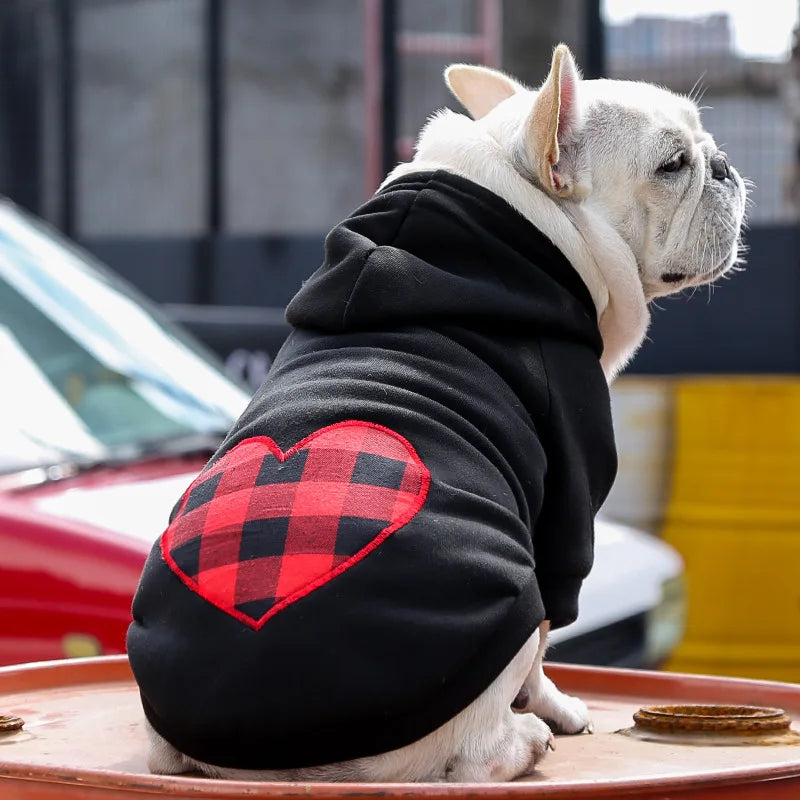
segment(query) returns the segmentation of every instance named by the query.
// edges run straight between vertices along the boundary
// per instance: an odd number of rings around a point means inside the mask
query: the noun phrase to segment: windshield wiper
[[[134,446],[139,457],[177,457],[208,453],[209,455],[216,451],[228,432],[222,429],[205,433],[189,433],[137,442]]]
[[[219,430],[206,433],[190,433],[158,438],[116,446],[97,456],[89,455],[62,446],[46,445],[61,457],[58,461],[26,464],[0,474],[0,490],[26,487],[64,480],[95,470],[128,466],[133,462],[206,455],[211,456],[220,445],[228,430]],[[24,435],[36,443],[43,444],[36,436],[23,431]]]

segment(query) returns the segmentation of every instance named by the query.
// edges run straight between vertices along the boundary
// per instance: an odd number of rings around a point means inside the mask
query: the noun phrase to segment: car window
[[[225,376],[212,360],[163,319],[128,287],[91,263],[91,258],[7,202],[0,204],[0,361],[7,366],[8,392],[0,393],[0,411],[9,435],[0,439],[0,472],[52,461],[53,455],[94,458],[126,448],[149,447],[181,436],[221,434],[228,429],[247,403],[247,394]],[[60,425],[49,424],[56,417]]]

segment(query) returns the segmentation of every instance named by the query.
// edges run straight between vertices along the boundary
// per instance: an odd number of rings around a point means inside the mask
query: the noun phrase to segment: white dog
[[[602,339],[602,370],[609,382],[641,344],[649,321],[648,300],[717,279],[737,263],[746,196],[745,184],[704,129],[693,101],[652,85],[610,80],[582,81],[567,46],[555,48],[550,74],[538,90],[529,90],[500,72],[478,66],[452,65],[446,72],[447,84],[472,117],[443,110],[432,118],[421,134],[413,161],[396,167],[384,185],[421,172],[443,171],[461,176],[502,198],[557,246],[588,288]],[[265,770],[217,766],[184,754],[148,725],[151,745],[148,764],[152,771],[165,774],[196,770],[210,776],[246,779],[392,781],[506,781],[530,772],[552,742],[552,733],[578,733],[592,729],[586,706],[578,699],[563,695],[541,671],[549,624],[545,620],[478,697],[448,721],[415,742],[390,751],[318,766]]]

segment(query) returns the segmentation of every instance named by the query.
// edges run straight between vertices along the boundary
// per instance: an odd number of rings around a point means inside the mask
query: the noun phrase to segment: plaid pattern
[[[161,550],[167,564],[191,590],[254,629],[260,628],[271,616],[353,566],[416,514],[424,503],[430,479],[429,472],[407,440],[387,428],[369,423],[350,421],[333,425],[313,433],[284,454],[271,439],[260,437],[243,440],[197,477],[185,493],[178,513],[161,538]]]

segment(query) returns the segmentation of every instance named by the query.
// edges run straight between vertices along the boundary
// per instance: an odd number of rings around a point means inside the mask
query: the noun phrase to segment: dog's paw
[[[546,709],[542,709],[542,715],[547,721],[554,733],[565,734],[593,733],[593,727],[589,711],[586,705],[581,699],[558,692],[558,698],[552,698]]]
[[[497,738],[482,751],[478,750],[463,751],[448,764],[444,779],[450,782],[497,782],[508,781],[531,773],[548,749],[554,749],[552,732],[545,722],[533,714],[510,714]]]
[[[533,690],[527,684],[523,686],[512,704],[512,709],[519,713],[532,713],[545,720],[555,734],[576,734],[585,732],[592,733],[593,729],[589,712],[585,703],[577,697],[564,694],[545,676],[540,675]]]
[[[546,753],[548,749],[555,750],[553,732],[546,722],[534,714],[513,715],[521,727],[519,738],[520,754],[523,759],[527,753],[527,763],[522,771],[516,773],[513,777],[529,774]]]

